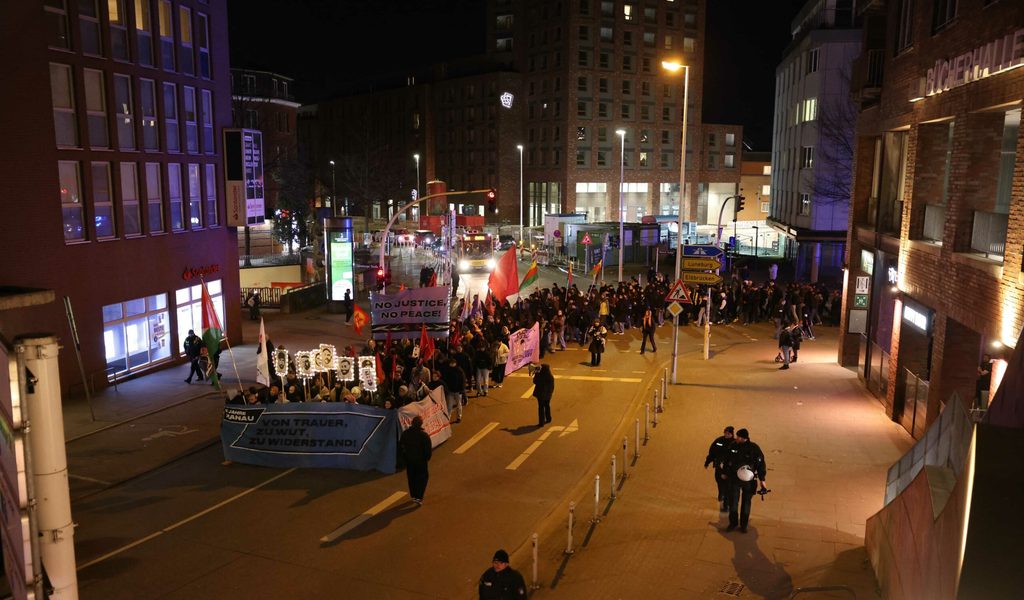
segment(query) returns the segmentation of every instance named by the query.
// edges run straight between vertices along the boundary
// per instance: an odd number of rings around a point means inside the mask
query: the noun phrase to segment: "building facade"
[[[917,436],[947,402],[961,401],[969,408],[986,406],[979,390],[978,368],[986,353],[995,360],[991,390],[996,389],[1009,349],[1015,345],[1024,322],[1024,280],[1020,271],[1024,238],[1024,139],[1020,126],[1024,82],[1024,34],[1024,4],[1006,0],[913,1],[858,3],[864,23],[864,51],[855,65],[853,92],[861,104],[857,127],[840,361],[857,369],[867,386],[881,398],[889,415]]]
[[[231,122],[226,3],[197,0],[69,1],[3,3],[0,20],[18,24],[20,35],[0,36],[0,48],[12,58],[5,71],[6,86],[19,92],[3,94],[5,142],[0,146],[6,190],[0,201],[12,219],[5,228],[5,255],[0,268],[0,281],[5,285],[50,289],[71,303],[87,382],[99,388],[111,379],[178,362],[188,329],[201,330],[200,276],[206,281],[223,328],[232,340],[239,340],[237,254],[234,228],[226,226],[220,130]],[[28,332],[53,332],[65,340],[60,365],[63,389],[82,389],[66,308],[59,303],[5,312],[0,317],[0,331],[9,338]]]
[[[489,224],[518,226],[521,217],[526,226],[542,226],[545,214],[586,213],[590,221],[617,221],[620,179],[626,221],[638,221],[645,216],[678,214],[684,85],[683,70],[672,73],[662,67],[662,61],[678,61],[689,68],[687,170],[689,220],[714,225],[720,205],[738,189],[743,130],[738,126],[702,124],[701,118],[705,0],[666,2],[490,0],[487,6],[487,50],[482,56],[404,76],[401,80],[378,82],[374,92],[339,97],[303,110],[313,134],[317,168],[323,178],[331,174],[323,169],[330,155],[348,154],[347,146],[358,150],[366,136],[342,133],[353,126],[372,128],[378,154],[389,148],[388,169],[407,191],[415,174],[412,154],[420,154],[421,181],[436,178],[448,182],[450,190],[497,188],[499,195],[498,215],[487,215]],[[369,195],[397,195],[398,190],[370,190]],[[483,205],[470,205],[463,210],[481,210]]]
[[[813,281],[823,279],[837,282],[841,280],[848,214],[851,174],[853,129],[856,121],[856,109],[850,98],[851,66],[861,48],[861,31],[856,27],[852,0],[808,0],[792,22],[793,39],[777,69],[772,157],[772,199],[769,223],[786,237],[786,257],[793,259],[796,278]]]
[[[251,69],[231,68],[232,107],[232,122],[234,127],[260,130],[262,134],[264,169],[265,212],[268,221],[261,225],[239,229],[239,253],[243,255],[259,255],[281,253],[282,245],[272,236],[272,227],[269,220],[277,209],[282,186],[280,181],[306,168],[300,163],[298,148],[297,110],[300,106],[292,94],[294,80],[281,74]]]

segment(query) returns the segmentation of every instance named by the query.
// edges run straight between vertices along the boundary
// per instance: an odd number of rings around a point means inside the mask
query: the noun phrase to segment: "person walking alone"
[[[478,584],[479,600],[506,600],[527,599],[527,594],[525,580],[519,572],[509,566],[509,554],[504,550],[500,549],[493,555],[492,567],[483,573]]]
[[[718,437],[711,443],[704,465],[705,470],[709,465],[714,465],[714,476],[717,488],[720,512],[728,512],[729,488],[727,479],[723,477],[725,464],[729,456],[729,450],[735,441],[733,425],[724,428],[723,435]]]
[[[344,294],[343,303],[344,310],[346,318],[346,324],[351,322],[354,312],[354,307],[353,300],[351,296],[351,290],[346,289]]]
[[[413,502],[421,506],[429,478],[428,463],[432,454],[432,443],[430,437],[422,428],[423,422],[422,417],[417,416],[412,419],[410,427],[403,432],[399,440],[399,449],[405,461],[409,492]]]
[[[641,321],[642,341],[640,354],[644,354],[646,349],[646,344],[649,339],[650,341],[653,353],[657,351],[656,344],[654,339],[654,335],[656,327],[652,312],[648,307],[645,311]]]
[[[793,337],[789,327],[783,327],[778,336],[778,343],[779,351],[781,355],[783,364],[779,369],[782,370],[787,370],[791,361],[791,355],[793,344]]]
[[[538,427],[543,427],[546,423],[550,423],[552,419],[551,416],[550,404],[554,389],[555,382],[548,364],[545,363],[540,365],[537,372],[532,379],[535,387],[533,395],[536,397],[538,406]]]
[[[190,385],[194,374],[201,382],[204,378],[204,373],[199,360],[201,355],[202,345],[201,339],[190,329],[186,338],[183,344],[184,351],[190,362],[190,371],[188,376],[184,381]]]
[[[752,497],[757,491],[758,484],[765,491],[766,464],[763,453],[758,445],[750,440],[748,430],[742,427],[736,433],[736,442],[729,448],[722,478],[729,483],[729,524],[726,531],[733,531],[739,525],[741,533],[746,533],[749,521]]]

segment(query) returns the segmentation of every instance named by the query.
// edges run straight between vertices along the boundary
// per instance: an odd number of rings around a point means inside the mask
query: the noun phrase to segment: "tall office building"
[[[18,57],[5,62],[2,128],[6,134],[0,152],[5,190],[0,202],[8,217],[4,230],[4,258],[0,263],[2,285],[54,290],[58,302],[0,313],[0,331],[9,338],[28,332],[53,332],[63,339],[60,367],[63,388],[82,389],[68,318],[59,299],[67,297],[74,312],[85,379],[98,388],[111,379],[170,364],[180,358],[183,339],[190,328],[201,330],[200,277],[205,278],[224,329],[233,340],[241,335],[235,317],[239,294],[235,229],[227,226],[220,130],[231,122],[226,3],[200,0],[51,0],[6,2],[0,8],[0,22],[18,25],[18,34],[0,36],[0,48],[6,57]]]
[[[856,112],[849,96],[852,63],[861,49],[861,31],[856,27],[852,0],[808,0],[792,22],[792,41],[776,71],[775,111],[773,132],[771,201],[769,223],[784,236],[786,256],[795,261],[795,277],[813,281],[824,279],[838,283],[841,279],[847,227],[852,163],[852,143]]]

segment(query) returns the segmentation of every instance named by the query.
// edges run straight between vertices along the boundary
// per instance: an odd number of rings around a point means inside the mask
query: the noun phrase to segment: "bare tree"
[[[819,143],[815,149],[814,168],[805,175],[816,199],[826,204],[849,203],[851,196],[855,134],[855,127],[858,114],[856,105],[847,94],[830,98],[824,97],[819,101],[817,120]],[[840,70],[839,77],[844,78],[846,85],[842,87],[848,91],[851,78],[849,68]]]
[[[380,202],[385,207],[388,200],[394,199],[398,202],[405,197],[403,190],[412,188],[407,166],[410,157],[405,157],[401,149],[375,139],[373,121],[368,114],[363,118],[346,119],[346,125],[341,132],[343,143],[339,144],[343,149],[336,160],[335,171],[337,189],[333,193],[348,200],[350,214],[370,217],[373,203]]]
[[[312,169],[305,162],[295,159],[278,158],[270,175],[278,186],[277,209],[273,218],[273,230],[275,238],[281,243],[287,246],[290,254],[294,252],[294,244],[301,248],[308,245],[315,233],[312,229],[317,226],[314,207],[315,177]]]

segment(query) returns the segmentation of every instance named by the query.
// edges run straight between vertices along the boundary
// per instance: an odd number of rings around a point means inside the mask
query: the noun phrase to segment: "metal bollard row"
[[[573,544],[574,513],[575,507],[575,502],[570,502],[569,507],[569,513],[567,533],[567,544],[565,552],[566,555],[571,555],[574,553]]]

